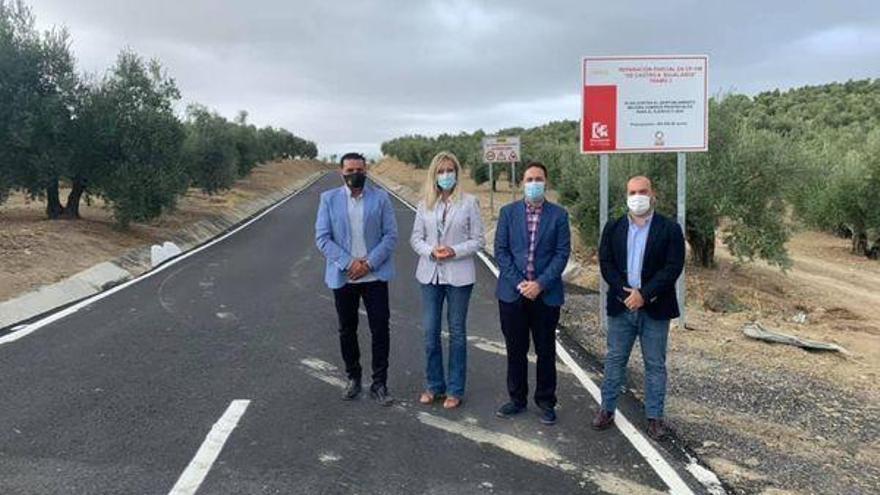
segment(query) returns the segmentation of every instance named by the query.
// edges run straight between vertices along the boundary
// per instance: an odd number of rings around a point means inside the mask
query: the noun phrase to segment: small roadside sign
[[[483,138],[482,143],[483,153],[483,163],[515,163],[520,161],[521,153],[519,136],[514,136],[502,137],[495,136]]]

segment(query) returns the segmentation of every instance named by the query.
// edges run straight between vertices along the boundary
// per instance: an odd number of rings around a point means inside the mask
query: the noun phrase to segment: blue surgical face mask
[[[455,186],[456,182],[456,174],[453,172],[446,172],[437,175],[437,185],[444,191],[449,191]]]
[[[542,181],[535,181],[533,182],[525,182],[524,189],[525,199],[530,202],[537,202],[541,201],[544,197],[545,189],[545,183]]]

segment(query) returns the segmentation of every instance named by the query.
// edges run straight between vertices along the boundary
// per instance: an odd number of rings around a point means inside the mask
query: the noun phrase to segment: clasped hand
[[[625,287],[622,289],[630,294],[624,301],[624,303],[629,310],[632,311],[638,310],[644,306],[644,300],[639,290],[633,288]]]
[[[435,260],[440,261],[444,261],[448,259],[454,258],[456,254],[454,250],[450,247],[446,246],[436,246],[432,251],[432,256]]]
[[[540,294],[542,290],[540,284],[536,281],[523,281],[518,284],[517,288],[522,296],[530,300],[535,300]]]
[[[357,280],[365,276],[370,273],[371,269],[366,259],[362,258],[354,259],[348,269],[348,275],[349,279],[353,280]]]

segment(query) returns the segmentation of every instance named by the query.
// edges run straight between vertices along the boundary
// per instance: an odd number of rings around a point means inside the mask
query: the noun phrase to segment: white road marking
[[[467,335],[467,341],[472,344],[474,348],[487,352],[502,356],[506,356],[506,345],[502,342],[475,336]],[[557,361],[557,371],[566,374],[573,374],[561,361]],[[537,357],[533,352],[529,352],[527,356],[528,361],[533,364],[537,364]],[[448,338],[448,332],[443,331],[441,335],[445,338]]]
[[[613,474],[599,471],[591,467],[578,467],[549,448],[533,442],[526,441],[510,435],[485,429],[471,423],[458,422],[420,411],[417,418],[424,424],[454,434],[458,435],[478,443],[491,445],[524,459],[569,473],[578,473],[585,479],[595,484],[604,492],[617,495],[658,495],[663,493],[632,481],[623,479]]]
[[[620,431],[667,485],[671,495],[693,495],[693,492],[672,466],[618,409],[615,414],[615,423]],[[597,403],[601,405],[601,393],[598,386],[590,379],[586,371],[582,369],[557,339],[557,354],[571,370]],[[483,251],[476,254],[497,279],[500,273],[498,269]],[[383,187],[386,191],[415,212],[414,206],[391,189]]]
[[[560,455],[546,447],[506,434],[487,430],[473,424],[453,421],[424,412],[418,412],[418,420],[425,424],[469,439],[478,443],[489,444],[533,462],[553,467],[559,467],[565,462]]]
[[[338,368],[332,364],[317,358],[305,358],[300,361],[304,368],[307,374],[338,388],[345,389],[347,385],[346,381],[336,375]]]
[[[169,493],[169,495],[192,495],[196,493],[219,455],[229,437],[250,404],[250,400],[234,400],[229,406],[221,417],[213,426],[194,457]]]
[[[331,453],[327,453],[319,455],[319,461],[324,464],[327,464],[337,462],[341,460],[341,456]]]
[[[706,468],[699,463],[696,458],[688,455],[689,461],[685,469],[689,472],[699,481],[705,486],[711,495],[726,495],[726,491],[723,486],[720,480],[715,473]]]
[[[155,268],[133,279],[100,293],[99,293],[32,323],[20,331],[8,334],[0,338],[0,345],[11,343],[29,335],[43,327],[68,316],[98,301],[127,288],[134,284],[153,276],[182,261],[220,242],[244,229],[287,202],[301,192],[306,190],[313,184],[326,175],[322,172],[297,190],[243,224],[228,232],[198,247],[174,257]]]

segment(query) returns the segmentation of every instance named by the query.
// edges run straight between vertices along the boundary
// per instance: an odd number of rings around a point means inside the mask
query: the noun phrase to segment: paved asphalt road
[[[470,312],[468,390],[464,406],[455,412],[419,405],[415,399],[422,386],[423,349],[418,286],[413,276],[417,259],[407,244],[414,214],[404,204],[394,201],[401,235],[396,257],[398,277],[391,285],[392,340],[389,388],[399,401],[393,408],[382,408],[367,398],[351,402],[340,401],[341,364],[331,292],[322,283],[323,262],[312,238],[319,193],[341,182],[330,174],[243,230],[167,268],[16,341],[0,345],[0,494],[167,494],[186,470],[206,474],[198,494],[304,493],[317,494],[656,493],[669,491],[663,480],[617,429],[596,434],[587,424],[597,405],[570,371],[560,362],[559,423],[551,428],[540,425],[534,408],[515,420],[496,419],[493,412],[505,399],[505,366],[492,273],[481,263]],[[235,400],[241,400],[237,427],[219,425],[207,442],[206,436]],[[696,494],[704,492],[678,461],[669,462]],[[362,317],[360,333],[365,367],[369,362],[368,329]],[[199,448],[212,448],[217,460],[202,457],[191,463]],[[197,482],[178,492],[193,494]]]

